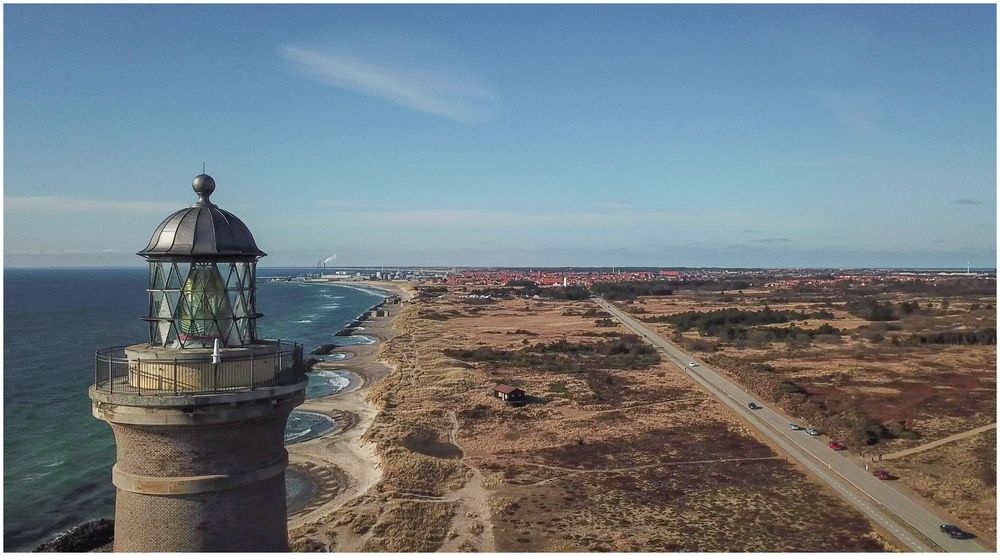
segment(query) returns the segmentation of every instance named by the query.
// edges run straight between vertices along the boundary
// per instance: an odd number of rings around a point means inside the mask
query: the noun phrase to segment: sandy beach
[[[393,368],[378,357],[385,342],[393,338],[398,332],[393,326],[393,321],[403,305],[385,304],[389,316],[373,318],[364,321],[362,334],[376,339],[376,343],[336,348],[338,352],[351,354],[348,359],[319,362],[313,369],[350,371],[351,384],[336,394],[307,400],[297,410],[326,414],[337,422],[338,430],[325,436],[288,446],[290,468],[307,476],[317,484],[317,492],[300,510],[289,516],[289,534],[291,549],[299,551],[312,551],[330,546],[316,546],[316,538],[323,536],[319,528],[333,512],[368,492],[381,479],[381,462],[372,445],[362,439],[378,412],[365,398],[368,388],[392,373]],[[413,296],[408,284],[358,282],[359,286],[378,289],[400,296],[404,303]]]

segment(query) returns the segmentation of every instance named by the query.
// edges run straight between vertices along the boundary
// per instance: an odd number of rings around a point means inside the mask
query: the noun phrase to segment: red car
[[[877,469],[873,471],[873,476],[881,480],[891,480],[895,478],[887,471],[883,469]]]
[[[846,450],[848,448],[847,447],[835,441],[830,441],[827,446],[831,449],[838,451]]]

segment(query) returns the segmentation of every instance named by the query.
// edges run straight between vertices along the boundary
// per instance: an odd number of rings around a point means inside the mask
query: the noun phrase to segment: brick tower
[[[166,218],[156,229],[147,247],[139,252],[149,263],[148,342],[98,351],[94,385],[90,390],[94,416],[108,423],[115,436],[118,457],[111,474],[116,490],[114,551],[147,552],[288,551],[286,507],[284,431],[289,412],[303,401],[306,382],[299,344],[256,338],[255,262],[266,254],[259,249],[244,222],[209,201],[216,184],[210,176],[198,175],[192,185],[200,200]]]

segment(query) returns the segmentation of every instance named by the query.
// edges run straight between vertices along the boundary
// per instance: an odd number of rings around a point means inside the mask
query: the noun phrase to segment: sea
[[[147,330],[143,318],[147,309],[147,268],[119,268],[111,269],[4,269],[3,394],[4,550],[25,551],[86,520],[114,515],[114,491],[110,472],[115,460],[114,440],[109,426],[93,417],[87,391],[94,379],[94,353],[99,348],[147,341]],[[303,275],[308,269],[258,268],[257,286],[258,332],[260,337],[302,342],[307,353],[322,344],[371,343],[372,339],[362,334],[337,338],[334,334],[387,295],[378,289],[337,284],[274,281],[270,278]],[[321,415],[296,411],[289,420],[286,443],[301,441],[336,426]],[[350,382],[343,372],[322,371],[311,374],[307,395],[312,397],[334,393]],[[308,484],[289,473],[290,504]]]

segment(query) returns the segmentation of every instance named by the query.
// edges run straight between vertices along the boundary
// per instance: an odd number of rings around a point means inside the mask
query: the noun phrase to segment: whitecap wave
[[[285,437],[285,443],[302,437],[312,432],[312,428],[310,427],[300,431],[290,434],[286,432]]]
[[[370,286],[351,285],[347,284],[336,284],[337,286],[357,290],[372,295],[380,297],[387,298],[394,295],[392,292],[374,287]]]
[[[304,411],[293,411],[290,415],[284,434],[284,440],[286,444],[289,444],[318,437],[328,433],[336,429],[336,422],[329,415]]]
[[[347,339],[348,343],[347,345],[367,345],[374,344],[378,341],[376,339],[369,336],[363,335],[351,335],[347,336],[340,337],[341,341]]]
[[[338,392],[349,386],[351,381],[348,377],[344,376],[342,371],[321,370],[314,374],[322,377]]]

